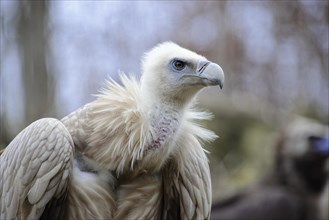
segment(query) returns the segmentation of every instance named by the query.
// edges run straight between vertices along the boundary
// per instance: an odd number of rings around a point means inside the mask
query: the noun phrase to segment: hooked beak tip
[[[223,83],[219,80],[218,84],[221,90],[222,88],[223,90]]]
[[[224,88],[223,87],[224,79],[224,72],[222,69],[218,64],[207,61],[208,62],[200,62],[200,64],[201,68],[199,68],[199,72],[200,76],[206,79],[208,79],[207,80],[209,84],[207,85],[219,85],[220,89]]]

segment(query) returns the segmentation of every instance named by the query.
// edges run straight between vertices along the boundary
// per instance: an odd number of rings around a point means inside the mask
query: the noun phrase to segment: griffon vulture
[[[328,198],[328,195],[323,195],[325,186],[328,182],[328,171],[325,164],[328,165],[329,149],[329,139],[328,126],[323,125],[315,121],[304,118],[298,118],[291,123],[284,131],[276,147],[276,154],[275,165],[272,173],[259,183],[251,186],[231,197],[214,203],[211,216],[213,220],[261,220],[265,219],[270,220],[311,220],[326,219],[329,217],[324,215],[328,207],[328,202],[326,205],[320,204],[322,195]]]
[[[211,206],[211,183],[207,158],[202,146],[204,141],[210,141],[216,138],[215,134],[199,125],[197,121],[210,118],[208,113],[196,110],[194,106],[196,94],[204,87],[218,85],[222,88],[224,81],[224,75],[220,66],[195,53],[170,42],[165,42],[155,47],[143,57],[141,81],[121,74],[122,85],[110,80],[95,101],[82,107],[61,120],[46,118],[34,122],[17,135],[1,155],[0,164],[0,181],[1,219],[57,219],[61,218],[72,219],[209,219]]]

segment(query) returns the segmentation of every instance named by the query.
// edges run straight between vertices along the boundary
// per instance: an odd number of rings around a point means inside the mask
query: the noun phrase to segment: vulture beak
[[[223,88],[224,78],[224,73],[221,67],[217,64],[206,60],[203,60],[198,62],[196,70],[193,73],[189,74],[183,74],[180,78],[184,83],[186,85],[194,85],[211,86],[220,85],[218,86],[222,89]]]
[[[197,67],[196,74],[202,81],[204,85],[209,86],[219,85],[219,86],[222,90],[223,86],[224,80],[224,73],[222,69],[218,64],[207,61],[199,61]]]

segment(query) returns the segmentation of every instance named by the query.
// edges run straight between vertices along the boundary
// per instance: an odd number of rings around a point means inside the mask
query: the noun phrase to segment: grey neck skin
[[[161,103],[157,105],[156,105],[150,116],[152,131],[153,129],[151,142],[147,148],[147,150],[153,150],[158,148],[167,144],[173,140],[176,132],[180,124],[181,112],[172,106]]]

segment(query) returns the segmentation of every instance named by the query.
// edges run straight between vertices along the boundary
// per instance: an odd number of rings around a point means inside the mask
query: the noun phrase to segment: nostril
[[[204,70],[210,63],[209,61],[200,61],[198,64],[197,68],[197,72],[201,74]]]

